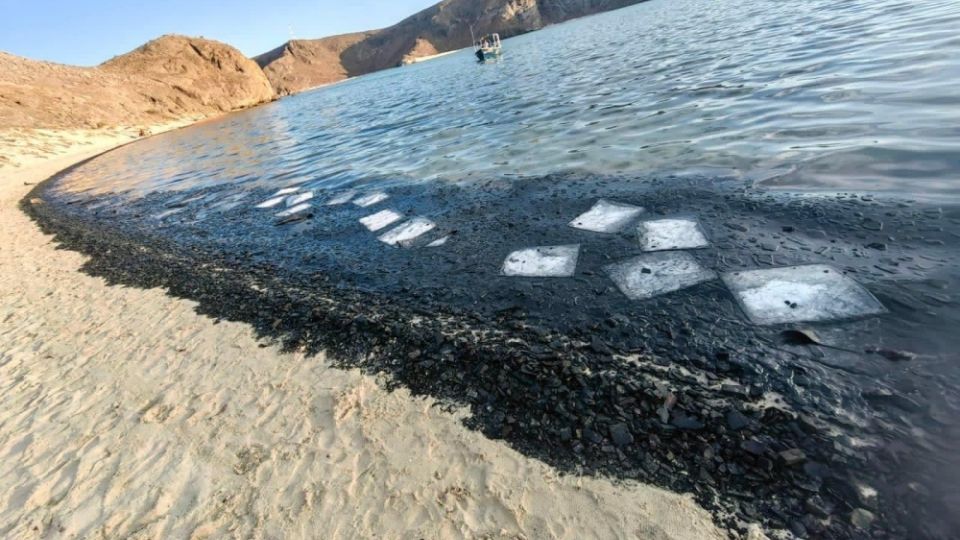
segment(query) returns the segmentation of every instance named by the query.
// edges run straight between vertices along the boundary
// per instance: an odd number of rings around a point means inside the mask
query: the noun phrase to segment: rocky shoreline
[[[445,251],[391,249],[357,232],[355,207],[293,222],[263,221],[245,205],[214,214],[189,198],[224,199],[215,188],[187,194],[151,194],[141,201],[101,205],[108,198],[64,194],[53,178],[26,197],[22,207],[65,247],[92,256],[84,271],[121,285],[166,288],[172,295],[197,301],[199,311],[213,318],[250,323],[264,340],[290,350],[323,351],[338,365],[389,375],[390,383],[472,410],[467,425],[566,472],[640,480],[679,491],[690,491],[731,530],[745,532],[748,523],[759,521],[768,529],[820,537],[942,537],[957,526],[949,512],[950,498],[935,475],[953,459],[942,452],[957,433],[950,417],[931,394],[900,391],[908,383],[950,395],[955,379],[943,351],[950,346],[899,335],[895,328],[923,324],[934,337],[957,316],[952,298],[933,295],[939,310],[916,305],[929,283],[955,279],[950,249],[940,249],[955,236],[958,213],[910,203],[845,196],[816,198],[766,194],[710,179],[583,178],[559,176],[508,184],[398,187],[390,192],[405,213],[440,213],[453,240]],[[606,236],[568,284],[490,277],[505,246],[572,235],[566,224],[586,202],[600,196],[642,203],[658,215],[696,208],[716,247],[697,256],[721,269],[825,260],[852,269],[891,310],[892,315],[817,327],[819,337],[852,353],[788,340],[790,328],[754,326],[745,321],[726,291],[712,282],[639,304],[620,298],[598,270],[616,250],[628,250],[633,240],[626,235]],[[892,360],[868,351],[882,348],[930,357],[904,371]],[[892,256],[930,259],[921,269],[889,263]],[[906,240],[893,244],[875,224],[884,222]],[[149,216],[176,208],[185,209],[158,226]],[[920,428],[943,431],[920,442],[909,434]],[[928,276],[904,288],[895,273]]]

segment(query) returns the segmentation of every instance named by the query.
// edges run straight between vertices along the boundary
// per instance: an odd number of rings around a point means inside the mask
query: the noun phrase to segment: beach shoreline
[[[0,305],[0,404],[0,536],[107,537],[307,537],[324,530],[325,537],[450,538],[616,538],[724,538],[693,498],[633,482],[615,483],[603,478],[560,476],[551,468],[461,425],[465,411],[443,412],[432,399],[411,396],[406,390],[388,392],[380,380],[353,370],[332,369],[323,357],[281,352],[258,342],[250,326],[198,316],[192,302],[172,298],[160,289],[143,290],[112,285],[82,272],[87,257],[61,249],[18,208],[19,201],[38,183],[72,165],[140,137],[138,128],[85,132],[49,132],[32,144],[2,144],[0,171]],[[189,124],[184,122],[150,129],[155,133]]]

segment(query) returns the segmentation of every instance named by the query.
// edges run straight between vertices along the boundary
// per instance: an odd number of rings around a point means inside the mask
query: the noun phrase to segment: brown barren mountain
[[[643,0],[445,0],[388,28],[364,33],[311,40],[297,40],[254,58],[263,68],[278,94],[289,94],[334,81],[397,66],[421,57],[471,46],[471,26],[475,35],[496,32],[505,38],[536,30],[548,25],[637,3]]]
[[[306,89],[343,80],[351,75],[340,62],[340,57],[345,50],[371,36],[373,32],[356,33],[334,36],[316,40],[292,40],[277,48],[255,58],[272,84],[274,89],[278,95],[287,95]]]
[[[171,35],[158,38],[133,51],[93,68],[84,68],[31,60],[0,52],[0,126],[7,128],[48,128],[61,129],[148,125],[191,117],[205,117],[270,101],[275,95],[269,82],[257,64],[232,47],[215,41]]]

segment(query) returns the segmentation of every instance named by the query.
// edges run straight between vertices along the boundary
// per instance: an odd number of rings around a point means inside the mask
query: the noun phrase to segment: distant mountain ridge
[[[272,86],[257,64],[229,45],[205,39],[168,35],[151,41],[137,49],[92,68],[78,67],[32,60],[0,52],[0,128],[92,128],[146,125],[194,117],[204,117],[253,106],[276,98]]]
[[[291,94],[316,86],[397,66],[407,60],[471,46],[471,26],[475,35],[495,32],[506,38],[542,28],[547,25],[638,3],[644,0],[444,0],[388,28],[361,33],[310,40],[296,40],[254,58],[264,70],[278,95]]]

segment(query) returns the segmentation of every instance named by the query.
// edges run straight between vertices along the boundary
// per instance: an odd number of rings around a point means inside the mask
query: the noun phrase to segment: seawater
[[[608,174],[672,171],[715,171],[753,184],[806,191],[869,191],[940,200],[957,199],[960,192],[960,4],[954,0],[895,1],[656,0],[563,24],[504,41],[505,55],[500,63],[478,65],[469,50],[412,66],[385,71],[280,100],[275,103],[137,143],[96,159],[68,175],[61,185],[69,189],[140,196],[154,190],[178,190],[227,184],[243,189],[308,181],[317,189],[495,178],[518,179],[563,171]]]

